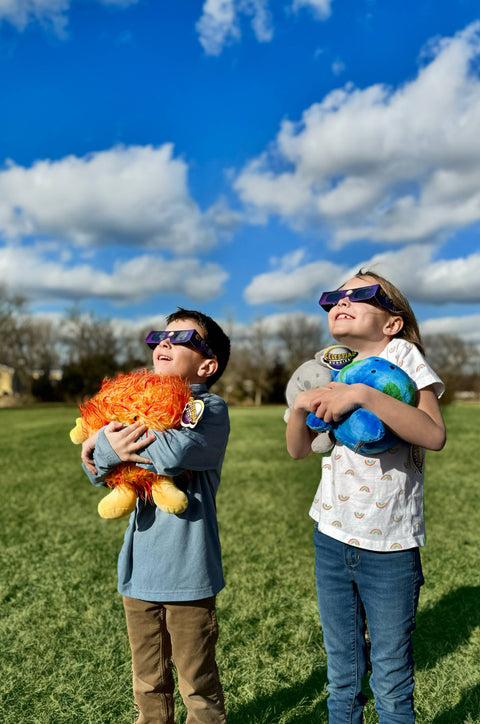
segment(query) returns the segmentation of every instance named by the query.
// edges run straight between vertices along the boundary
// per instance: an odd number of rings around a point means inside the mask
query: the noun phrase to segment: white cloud
[[[273,36],[270,14],[268,10],[268,0],[206,0],[203,6],[203,12],[196,25],[196,29],[199,34],[199,40],[207,55],[220,55],[225,45],[229,45],[240,40],[241,36],[240,21],[241,16],[250,16],[252,28],[258,41],[263,42],[269,42]]]
[[[57,161],[41,160],[28,169],[10,162],[0,173],[0,233],[10,240],[26,236],[40,236],[70,241],[79,246],[104,246],[114,244],[133,245],[150,248],[167,248],[180,255],[210,248],[216,244],[215,223],[215,212],[204,216],[189,194],[187,182],[188,167],[182,159],[173,157],[173,148],[169,143],[159,147],[118,147],[81,158],[69,156]],[[222,221],[226,223],[226,209]]]
[[[460,337],[466,341],[475,344],[480,345],[480,314],[457,316],[450,316],[426,320],[420,323],[420,329],[422,336],[445,334]]]
[[[202,264],[199,260],[190,257],[181,259],[168,260],[157,255],[143,254],[126,261],[116,262],[111,270],[101,269],[93,262],[72,264],[53,255],[51,245],[44,246],[40,244],[35,247],[6,246],[0,249],[0,278],[8,281],[9,288],[35,300],[56,300],[107,299],[120,304],[135,303],[157,295],[180,294],[195,300],[205,301],[217,297],[222,291],[228,275],[219,265],[212,263]]]
[[[329,229],[333,241],[338,245],[367,238],[374,241],[396,243],[435,240],[480,220],[480,188],[478,182],[478,169],[480,162],[480,80],[476,71],[480,54],[480,22],[476,22],[451,39],[437,41],[429,46],[430,60],[420,69],[416,78],[395,90],[378,84],[360,90],[349,84],[328,94],[322,101],[305,110],[300,122],[285,121],[269,150],[247,164],[236,179],[235,187],[244,203],[255,209],[279,215],[295,227],[320,227]]]
[[[340,75],[344,72],[346,68],[345,63],[340,60],[336,59],[332,64],[332,71],[334,75]]]
[[[206,54],[216,56],[220,55],[225,46],[238,42],[241,38],[241,24],[243,17],[250,17],[253,31],[256,38],[259,42],[270,42],[274,34],[272,15],[269,9],[269,0],[205,0],[201,16],[196,25],[196,29],[199,35],[199,40]],[[305,7],[312,12],[314,19],[325,20],[330,16],[332,0],[294,0],[284,5],[287,11],[298,13]]]
[[[354,266],[341,265],[321,260],[308,262],[302,250],[272,261],[274,267],[271,271],[255,276],[243,294],[247,302],[252,305],[265,303],[292,304],[304,300],[314,300],[325,289],[334,289],[355,274],[361,266],[376,272],[392,281],[407,297],[411,303],[433,303],[441,305],[447,303],[480,303],[480,253],[475,253],[465,258],[434,260],[434,248],[424,245],[417,245],[396,251],[385,252],[363,260]]]
[[[334,0],[293,0],[292,7],[293,11],[296,12],[303,8],[307,8],[311,10],[316,17],[323,20],[329,17],[331,13],[331,5]]]
[[[292,258],[289,254],[286,259],[277,261],[277,268],[269,272],[257,275],[245,290],[244,295],[246,302],[253,305],[266,303],[283,304],[291,304],[303,300],[312,300],[327,286],[334,288],[340,284],[345,272],[345,268],[327,261],[319,261],[298,265],[292,263]]]
[[[33,22],[38,22],[44,25],[50,26],[58,35],[63,35],[68,22],[68,18],[67,13],[70,8],[72,0],[0,0],[0,22],[4,21],[8,22],[18,30],[23,31],[27,25]],[[136,4],[139,0],[96,0],[104,5],[115,5],[121,7],[126,7],[132,4]]]

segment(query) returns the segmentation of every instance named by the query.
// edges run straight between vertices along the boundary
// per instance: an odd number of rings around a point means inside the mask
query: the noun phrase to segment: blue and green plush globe
[[[388,430],[377,416],[368,410],[359,408],[339,422],[327,423],[310,412],[307,418],[307,426],[316,432],[331,431],[338,442],[361,454],[368,455],[381,453],[393,447],[398,441],[398,437]],[[400,367],[385,359],[377,357],[371,357],[351,362],[338,372],[332,373],[332,380],[348,384],[363,383],[410,405],[414,405],[416,397],[416,386],[412,379]]]

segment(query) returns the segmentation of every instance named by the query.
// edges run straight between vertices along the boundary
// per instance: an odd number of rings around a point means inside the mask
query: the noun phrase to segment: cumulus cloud
[[[336,246],[363,239],[395,244],[437,240],[480,220],[480,188],[478,182],[478,169],[480,162],[480,80],[477,73],[480,56],[480,22],[476,22],[452,38],[433,41],[422,56],[423,65],[414,79],[395,89],[380,85],[359,89],[350,84],[329,93],[324,99],[305,110],[299,122],[285,121],[269,149],[246,165],[233,183],[244,203],[252,208],[280,216],[293,226],[327,229]]]
[[[51,247],[39,244],[33,247],[7,246],[0,248],[0,278],[7,280],[10,288],[27,297],[45,301],[57,300],[105,299],[122,304],[139,302],[155,295],[182,294],[193,300],[203,301],[214,298],[221,293],[228,274],[216,263],[202,263],[197,259],[191,257],[170,260],[157,255],[143,254],[124,261],[116,261],[111,269],[99,269],[95,263],[73,263],[56,257]]]
[[[420,329],[422,336],[432,335],[432,336],[444,334],[460,337],[466,341],[475,344],[480,345],[480,314],[474,314],[473,315],[457,316],[449,316],[426,320],[420,323]]]
[[[255,276],[244,292],[246,302],[253,305],[266,303],[291,304],[304,300],[312,300],[323,286],[332,284],[332,279],[336,280],[333,288],[341,282],[344,267],[325,261],[318,261],[307,263],[301,263],[303,252],[291,254],[278,260],[271,260],[274,267],[271,271]]]
[[[241,16],[251,16],[251,25],[258,42],[269,42],[273,36],[273,30],[271,24],[271,18],[268,8],[268,0],[205,0],[202,15],[195,26],[199,36],[199,40],[207,55],[220,55],[225,45],[229,45],[240,40],[241,36],[240,21]]]
[[[271,42],[274,32],[271,13],[269,9],[269,0],[205,0],[201,16],[196,25],[196,29],[199,35],[199,40],[206,54],[216,56],[220,55],[225,46],[238,42],[241,38],[241,21],[245,16],[251,18],[251,26],[258,42]],[[293,0],[293,2],[285,4],[285,9],[289,10],[296,14],[305,8],[309,9],[317,20],[324,20],[330,16],[332,0]]]
[[[303,8],[307,8],[311,10],[316,17],[323,20],[329,17],[331,13],[331,7],[333,0],[293,0],[292,7],[293,11],[296,12]]]
[[[396,251],[385,252],[363,260],[354,266],[341,265],[322,260],[308,261],[303,250],[272,261],[272,270],[254,277],[244,293],[246,301],[252,305],[265,303],[292,304],[305,300],[312,300],[327,288],[334,289],[355,274],[360,267],[365,267],[386,277],[399,287],[412,303],[434,303],[440,305],[447,303],[480,303],[480,253],[474,253],[464,258],[435,260],[433,247],[425,245],[417,245]]]
[[[0,0],[0,22],[4,21],[8,22],[18,30],[23,31],[29,23],[36,22],[51,27],[57,34],[62,35],[68,23],[68,13],[72,0]],[[123,7],[137,3],[139,0],[96,0],[102,4]]]
[[[8,240],[29,236],[38,236],[70,241],[79,246],[104,246],[114,244],[134,245],[149,248],[168,248],[179,254],[208,249],[216,244],[216,217],[227,223],[227,208],[220,216],[220,207],[207,215],[203,215],[189,193],[187,181],[188,166],[182,159],[173,157],[173,145],[167,144],[160,147],[144,146],[118,147],[79,158],[72,155],[56,161],[45,160],[37,161],[29,169],[10,162],[0,173],[0,233]]]

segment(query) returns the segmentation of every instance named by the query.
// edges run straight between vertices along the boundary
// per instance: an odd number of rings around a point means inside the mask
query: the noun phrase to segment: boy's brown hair
[[[167,324],[180,320],[188,319],[194,321],[202,330],[202,336],[204,340],[215,354],[218,364],[218,370],[206,380],[207,387],[211,387],[222,375],[227,365],[230,354],[230,342],[229,338],[215,320],[203,313],[196,310],[189,310],[179,307],[177,311],[171,314],[166,317]]]

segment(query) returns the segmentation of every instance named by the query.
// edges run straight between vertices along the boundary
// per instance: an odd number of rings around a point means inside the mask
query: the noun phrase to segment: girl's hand
[[[151,460],[138,454],[138,452],[149,445],[157,438],[152,433],[145,438],[140,439],[148,430],[147,426],[138,423],[134,423],[125,427],[120,423],[110,423],[105,429],[105,435],[113,450],[123,462],[130,462],[147,464],[151,464]]]
[[[298,459],[304,458],[312,452],[311,444],[316,434],[306,426],[306,419],[309,411],[328,422],[337,421],[349,412],[359,407],[359,403],[355,398],[357,393],[353,388],[363,387],[363,385],[347,385],[343,383],[331,382],[327,386],[300,392],[295,399],[287,425],[286,436],[287,450],[291,457]]]
[[[307,413],[312,412],[318,417],[323,419],[328,423],[341,420],[346,415],[359,407],[360,405],[356,398],[359,385],[348,385],[344,383],[332,382],[326,386],[321,388],[317,388],[299,393],[296,398],[294,404],[294,409]]]
[[[348,385],[348,384],[337,382],[331,382],[326,386],[315,391],[319,394],[312,396],[310,411],[327,423],[338,422],[347,415],[352,412],[360,406],[358,395],[358,389],[361,385],[355,384]]]

